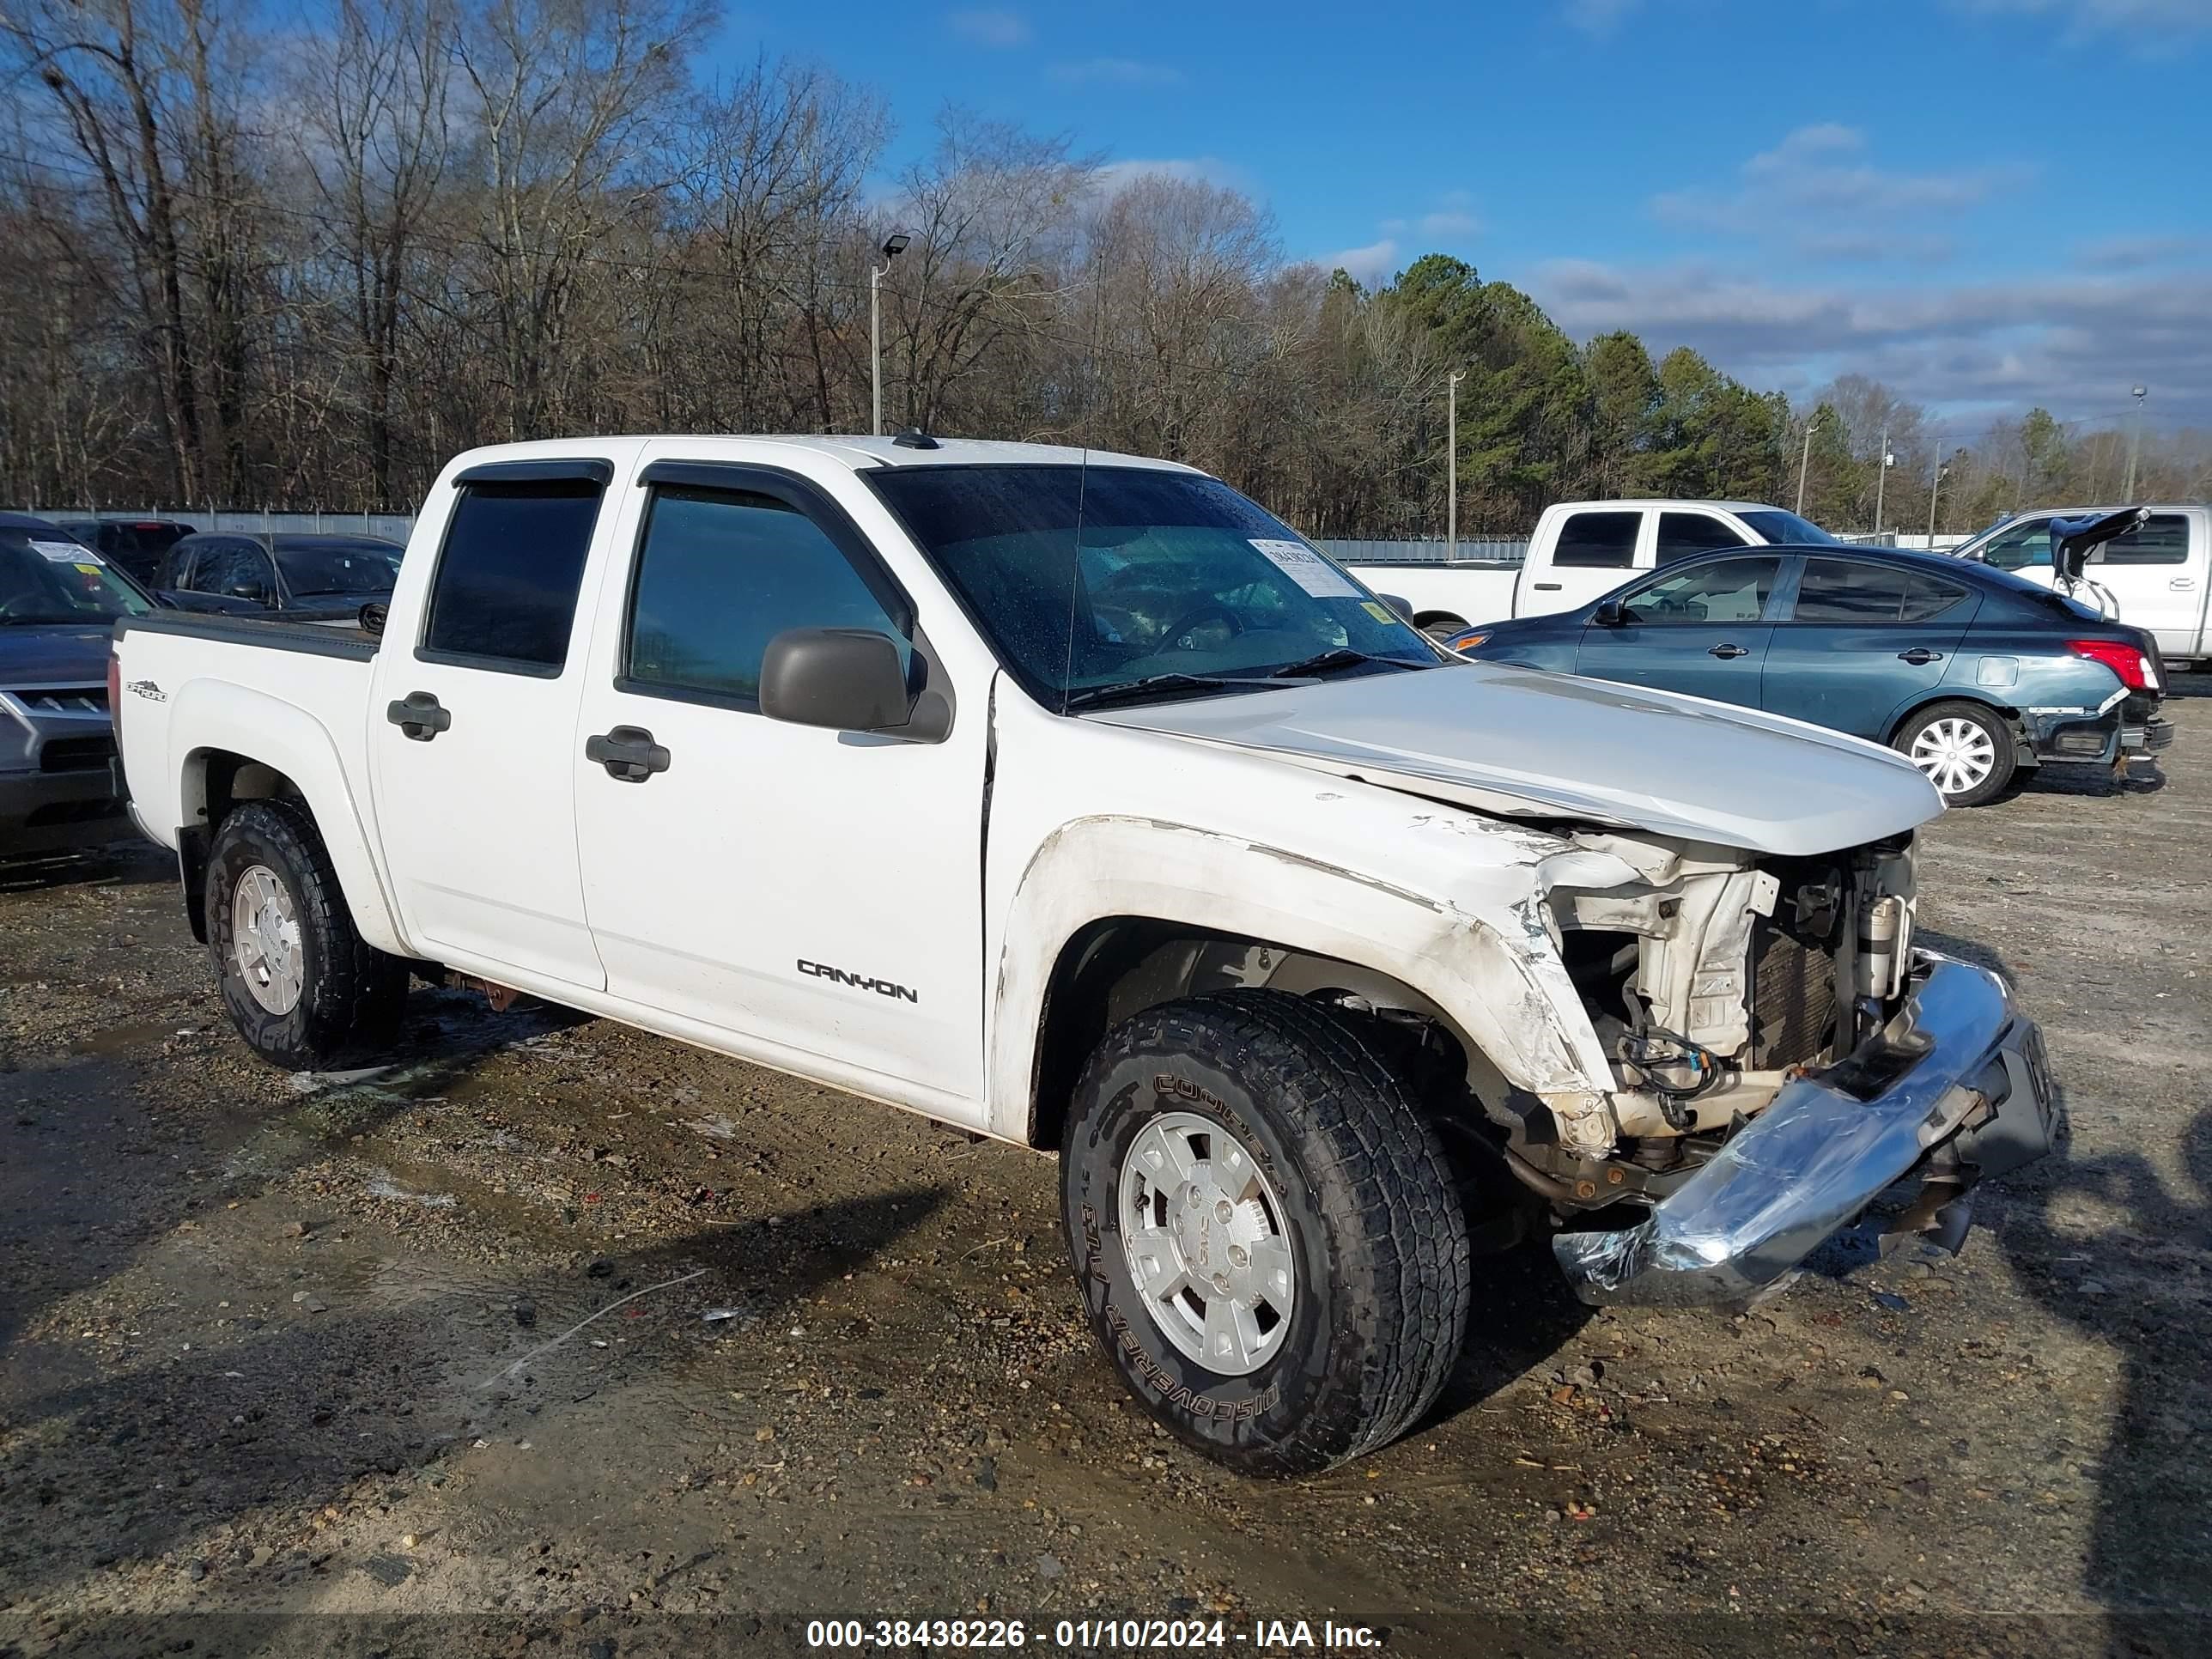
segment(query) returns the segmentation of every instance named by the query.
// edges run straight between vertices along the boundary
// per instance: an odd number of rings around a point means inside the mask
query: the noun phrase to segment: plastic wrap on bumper
[[[1618,1231],[1559,1234],[1553,1251],[1580,1297],[1590,1304],[1686,1304],[1745,1301],[1778,1284],[1816,1247],[1972,1121],[1985,1134],[1984,1107],[1992,1108],[2028,1158],[2047,1150],[2051,1133],[2051,1097],[2034,1024],[2015,1012],[2002,979],[1978,967],[1924,951],[1916,953],[1905,1007],[1880,1035],[1820,1075],[1800,1078],[1639,1224]]]

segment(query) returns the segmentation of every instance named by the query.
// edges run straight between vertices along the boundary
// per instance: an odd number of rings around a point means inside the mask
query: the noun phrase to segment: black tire
[[[1985,705],[1960,699],[1934,703],[1913,711],[1898,728],[1892,746],[1910,758],[1922,733],[1942,721],[1961,720],[1978,728],[1990,743],[1993,754],[1991,769],[1978,781],[1954,792],[1933,777],[1948,806],[1962,808],[1978,806],[1996,799],[2008,787],[2017,766],[2017,742],[2012,728],[2002,715]]]
[[[1283,994],[1253,990],[1178,1000],[1143,1012],[1109,1034],[1090,1060],[1072,1103],[1062,1151],[1063,1212],[1085,1312],[1122,1382],[1145,1409],[1186,1444],[1242,1473],[1285,1475],[1322,1471],[1383,1444],[1411,1426],[1437,1395],[1458,1356],[1465,1329],[1472,1278],[1468,1231],[1443,1150],[1409,1091],[1350,1015]],[[1282,1203],[1282,1227],[1299,1279],[1279,1343],[1255,1370],[1234,1376],[1212,1371],[1168,1339],[1137,1287],[1122,1239],[1124,1159],[1146,1125],[1170,1110],[1219,1123],[1243,1143]]]
[[[1423,633],[1438,644],[1443,644],[1455,635],[1465,630],[1468,625],[1463,619],[1448,613],[1437,613],[1430,616],[1418,624]]]
[[[289,800],[264,800],[246,803],[226,816],[213,838],[206,882],[206,933],[226,1008],[246,1043],[270,1062],[294,1070],[324,1069],[342,1058],[371,1058],[388,1048],[396,1035],[408,984],[407,963],[364,943],[356,927],[331,864],[309,812]],[[240,878],[258,866],[275,875],[299,924],[302,982],[296,1002],[285,1012],[271,1012],[249,989],[235,950],[233,900]]]

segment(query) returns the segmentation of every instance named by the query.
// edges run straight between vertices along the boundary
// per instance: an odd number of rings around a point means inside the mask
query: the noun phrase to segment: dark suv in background
[[[111,764],[115,754],[109,678],[111,631],[117,617],[148,616],[155,604],[126,576],[49,520],[0,513],[0,860],[100,844],[131,834]]]
[[[143,586],[150,586],[162,555],[179,539],[195,533],[195,526],[185,522],[155,519],[90,519],[74,518],[53,520],[56,526],[118,567]]]

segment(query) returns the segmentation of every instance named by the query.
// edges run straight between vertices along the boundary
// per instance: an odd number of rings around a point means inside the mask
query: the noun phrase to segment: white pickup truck
[[[2151,505],[2140,527],[2097,546],[2089,553],[2083,575],[2111,596],[2119,620],[2154,633],[2167,667],[2179,670],[2212,660],[2212,508],[2199,505]],[[2047,586],[2053,581],[2052,523],[2105,515],[2111,508],[2038,509],[2014,515],[1953,550],[1957,556],[2003,568]]]
[[[1472,624],[1567,611],[1596,599],[1641,572],[1697,552],[1731,546],[1834,542],[1837,538],[1792,512],[1748,502],[1662,500],[1612,500],[1556,504],[1541,514],[1521,564],[1476,560],[1376,563],[1353,562],[1346,566],[1367,585],[1406,605],[1417,625],[1440,641]]]
[[[187,908],[244,1041],[288,1068],[375,1054],[390,1043],[412,970],[529,993],[1060,1157],[1064,1218],[1085,1312],[1127,1389],[1192,1447],[1250,1471],[1314,1470],[1376,1447],[1419,1419],[1452,1366],[1468,1315],[1473,1252],[1534,1224],[1586,1297],[1650,1304],[1756,1296],[1901,1177],[1923,1182],[1905,1224],[1958,1232],[1971,1183],[2045,1149],[2054,1107],[2035,1032],[1995,975],[1912,947],[1914,828],[1942,810],[1935,790],[1901,756],[1750,710],[1448,658],[1283,525],[1213,478],[1158,461],[908,434],[897,439],[613,438],[520,445],[461,455],[428,493],[379,635],[169,613],[119,625],[111,678],[134,816],[178,855]]]

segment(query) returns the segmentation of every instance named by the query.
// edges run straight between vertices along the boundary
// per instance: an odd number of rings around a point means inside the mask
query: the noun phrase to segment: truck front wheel
[[[1090,1061],[1073,1101],[1062,1151],[1063,1211],[1085,1311],[1124,1383],[1149,1413],[1189,1446],[1243,1472],[1290,1475],[1324,1469],[1379,1446],[1410,1427],[1437,1395],[1461,1348],[1471,1286],[1468,1235],[1442,1148],[1407,1091],[1348,1015],[1279,992],[1242,991],[1172,1002],[1141,1012],[1109,1035]]]
[[[407,986],[406,963],[365,944],[356,928],[325,849],[307,811],[289,800],[258,800],[242,805],[222,820],[211,846],[206,884],[207,934],[226,1009],[245,1042],[264,1058],[289,1069],[320,1069],[343,1056],[368,1054],[388,1045],[395,1036]]]

